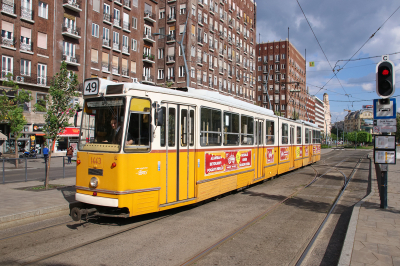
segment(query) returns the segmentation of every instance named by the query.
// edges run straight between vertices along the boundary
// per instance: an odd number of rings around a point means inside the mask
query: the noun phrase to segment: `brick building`
[[[314,96],[313,96],[315,104],[315,123],[318,127],[322,129],[323,132],[326,132],[325,118],[324,107],[324,102],[319,99],[318,97]]]
[[[81,84],[86,78],[97,77],[122,82],[140,82],[152,85],[164,86],[176,89],[186,87],[188,78],[189,86],[200,89],[215,90],[221,93],[250,102],[255,102],[255,45],[256,5],[253,0],[169,0],[162,1],[150,0],[94,0],[90,1],[72,0],[53,1],[47,0],[2,0],[0,16],[2,33],[1,44],[2,70],[1,79],[11,72],[19,86],[32,92],[33,102],[27,103],[25,109],[28,122],[23,140],[30,140],[29,134],[39,137],[43,132],[34,132],[34,128],[40,128],[44,123],[43,114],[32,112],[32,106],[44,98],[49,88],[50,80],[59,69],[63,60],[67,63],[68,69],[76,73]],[[9,131],[6,124],[0,122],[0,131],[7,135]],[[185,65],[183,55],[186,55],[187,71]],[[183,51],[177,41],[182,41]],[[36,138],[39,143],[44,139]],[[9,89],[2,87],[5,92]]]
[[[279,112],[285,117],[292,118],[297,117],[303,120],[307,120],[306,107],[306,102],[307,96],[306,85],[305,59],[292,44],[288,40],[278,41],[257,44],[256,50],[257,54],[257,104],[265,108],[272,109],[269,105],[269,100],[274,111]]]

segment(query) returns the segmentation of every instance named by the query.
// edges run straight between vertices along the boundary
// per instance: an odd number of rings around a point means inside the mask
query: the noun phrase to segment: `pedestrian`
[[[49,150],[46,145],[45,145],[43,149],[43,154],[45,163],[47,163],[48,156],[49,152]]]
[[[70,146],[67,150],[66,154],[68,159],[68,163],[66,164],[71,164],[71,159],[73,155],[73,152],[74,150],[72,146]]]

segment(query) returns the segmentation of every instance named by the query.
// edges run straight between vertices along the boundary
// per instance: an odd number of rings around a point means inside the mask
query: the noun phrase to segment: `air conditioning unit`
[[[17,76],[16,79],[17,82],[24,82],[24,77],[22,76]]]

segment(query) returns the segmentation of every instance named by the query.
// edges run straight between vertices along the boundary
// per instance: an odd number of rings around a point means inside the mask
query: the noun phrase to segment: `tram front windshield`
[[[109,97],[103,98],[99,98],[87,99],[85,102],[83,113],[81,128],[81,134],[79,144],[79,150],[101,151],[118,152],[120,150],[124,128],[124,116],[126,108],[126,101],[125,97]]]

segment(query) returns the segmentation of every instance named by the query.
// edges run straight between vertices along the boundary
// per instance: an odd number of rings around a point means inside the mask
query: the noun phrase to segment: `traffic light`
[[[376,91],[378,95],[382,98],[388,98],[394,94],[395,90],[395,75],[393,63],[390,61],[383,61],[379,63],[378,62],[376,69]]]

